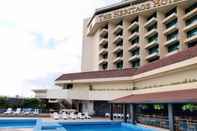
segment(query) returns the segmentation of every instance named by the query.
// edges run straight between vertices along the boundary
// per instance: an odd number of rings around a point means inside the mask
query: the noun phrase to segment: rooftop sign
[[[164,6],[176,3],[176,2],[183,1],[181,0],[151,0],[140,4],[134,5],[131,6],[126,8],[120,9],[113,11],[109,12],[99,15],[94,18],[89,26],[89,29],[87,30],[91,31],[95,24],[98,23],[104,22],[109,20],[118,18],[130,15],[141,12],[142,11],[143,11],[156,8],[162,6]]]

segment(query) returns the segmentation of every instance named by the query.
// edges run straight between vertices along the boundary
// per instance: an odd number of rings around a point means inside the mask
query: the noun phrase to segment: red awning
[[[197,89],[192,89],[188,90],[184,90],[174,91],[163,92],[153,93],[139,94],[135,94],[124,97],[117,99],[113,100],[112,103],[129,103],[134,104],[157,103],[197,103]]]

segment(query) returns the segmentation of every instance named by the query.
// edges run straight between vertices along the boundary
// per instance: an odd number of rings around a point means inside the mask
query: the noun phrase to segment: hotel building
[[[70,103],[78,110],[82,112],[89,112],[89,114],[102,115],[110,111],[109,101],[134,94],[141,94],[156,93],[187,90],[193,90],[197,91],[197,7],[197,0],[129,0],[98,9],[97,9],[91,18],[84,20],[83,37],[83,44],[82,57],[81,72],[78,73],[64,74],[55,80],[55,84],[62,87],[62,91],[66,93],[68,98],[73,101]]]

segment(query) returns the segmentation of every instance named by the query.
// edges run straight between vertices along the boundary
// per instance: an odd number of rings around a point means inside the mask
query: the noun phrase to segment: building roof
[[[89,79],[106,78],[124,77],[131,77],[131,76],[139,74],[156,69],[179,62],[192,58],[197,56],[197,46],[191,48],[189,48],[185,50],[170,56],[165,57],[161,59],[151,63],[149,63],[143,66],[138,69],[131,68],[119,70],[115,70],[99,71],[86,72],[74,73],[64,74],[60,76],[60,77],[56,79],[56,81],[69,80],[76,80]]]
[[[65,80],[74,80],[89,79],[105,78],[123,77],[125,77],[133,75],[136,69],[128,68],[129,69],[116,70],[112,70],[100,71],[86,72],[76,73],[64,74],[58,78],[57,77],[56,81]]]
[[[193,103],[197,103],[197,89],[191,89],[187,90],[172,91],[164,92],[151,93],[141,94],[135,94],[124,97],[118,99],[112,100],[112,103],[126,103],[137,104],[160,103],[186,103],[188,102]]]
[[[115,10],[121,9],[122,8],[127,7],[131,5],[136,5],[134,4],[142,3],[146,1],[150,1],[148,0],[127,0],[119,2],[118,2],[114,4],[113,4],[103,7],[96,9],[88,24],[89,26],[90,24],[95,17],[97,15],[101,14]]]

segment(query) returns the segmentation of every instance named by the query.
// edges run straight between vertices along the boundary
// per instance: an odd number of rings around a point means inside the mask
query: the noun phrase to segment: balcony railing
[[[102,45],[100,46],[108,44],[108,39],[104,38],[100,40],[99,45]]]
[[[186,14],[183,18],[185,20],[189,19],[197,14],[197,8],[194,9]]]
[[[114,45],[115,44],[117,44],[121,42],[122,40],[123,42],[123,36],[119,35],[113,40]]]
[[[101,59],[99,62],[99,66],[100,65],[104,64],[108,62],[107,59],[103,59],[105,58]]]
[[[156,22],[157,24],[157,18],[155,17],[153,17],[145,23],[144,27],[146,28],[150,26],[155,24]]]
[[[187,32],[195,28],[197,28],[197,21],[194,21],[194,22],[188,25],[184,28],[184,32]]]
[[[168,40],[164,43],[165,46],[169,46],[177,42],[178,42],[178,37],[177,36]]]
[[[140,35],[138,34],[140,33],[136,32],[132,34],[131,34],[128,39],[130,41],[131,41],[138,37]]]
[[[154,29],[145,34],[145,38],[148,38],[156,34],[157,34],[157,29]]]
[[[147,60],[151,60],[156,58],[159,57],[159,52],[155,52],[150,54],[146,57]]]
[[[123,30],[123,27],[120,25],[119,25],[114,29],[113,33],[117,35],[118,34]]]
[[[114,64],[119,62],[123,60],[123,58],[124,57],[120,56],[116,58],[115,58],[113,62]]]
[[[131,45],[128,50],[131,51],[136,49],[140,47],[139,44],[140,43],[136,43],[132,45]]]
[[[164,34],[167,35],[178,30],[177,25],[177,24],[174,25],[168,28],[164,31]]]
[[[112,52],[114,53],[119,52],[123,50],[123,46],[117,46]]]
[[[197,41],[197,35],[194,35],[190,37],[185,40],[184,43],[187,44]]]
[[[104,48],[100,50],[99,53],[100,54],[104,54],[108,52],[108,51],[109,50]]]
[[[100,33],[100,37],[105,37],[108,33],[108,29],[103,28]]]
[[[162,22],[165,24],[171,21],[176,19],[177,18],[177,14],[175,12],[173,13],[164,19]]]
[[[156,45],[158,45],[158,40],[156,40],[158,39],[154,40],[146,45],[145,48],[148,49]]]
[[[137,55],[132,56],[129,58],[129,62],[139,60],[140,58],[139,54],[135,54]]]
[[[139,26],[137,21],[136,21],[132,23],[128,28],[129,32],[130,31],[138,27]]]

